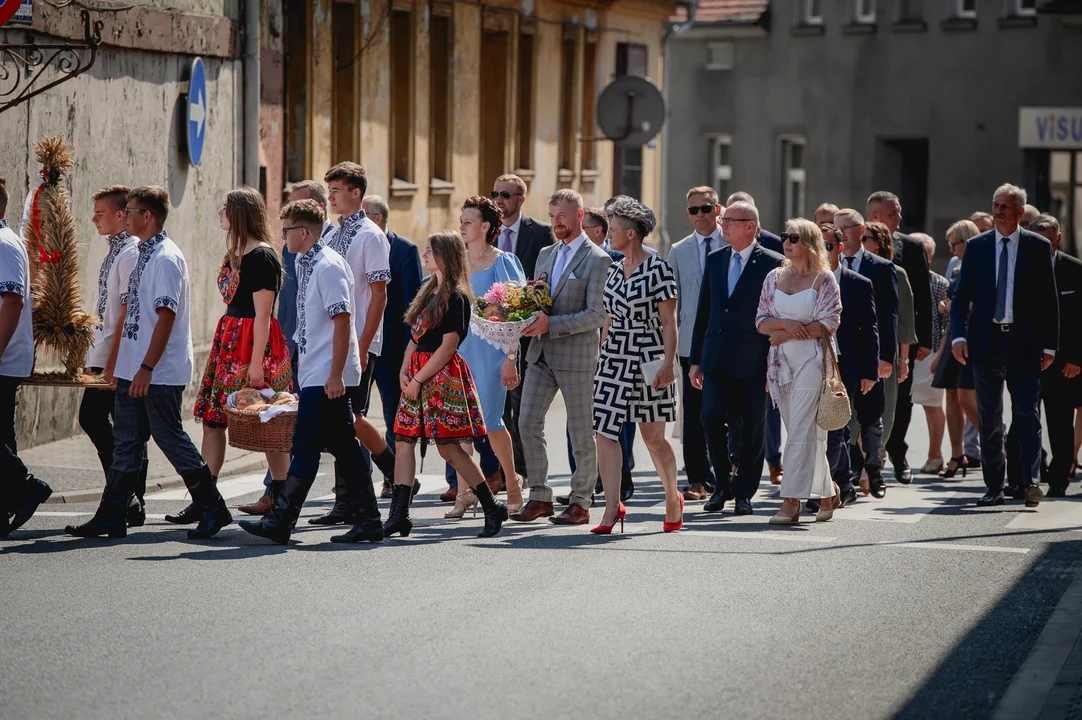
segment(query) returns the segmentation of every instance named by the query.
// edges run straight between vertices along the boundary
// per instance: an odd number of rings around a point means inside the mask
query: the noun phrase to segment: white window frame
[[[1023,7],[1022,4],[1025,0],[1007,0],[1007,17],[1031,17],[1036,16],[1036,0],[1029,0],[1033,3],[1032,7]]]
[[[819,26],[823,25],[822,7],[824,0],[803,0],[801,4],[802,11],[801,24],[806,25]],[[818,1],[820,8],[818,14],[813,13],[813,5]]]
[[[727,134],[713,134],[706,137],[710,147],[709,168],[710,181],[709,185],[718,192],[720,202],[724,203],[728,193],[728,184],[732,179],[731,154],[728,164],[721,164],[719,154],[719,148],[723,146],[727,147],[730,154],[732,149],[732,136]],[[721,184],[725,183],[724,194]]]
[[[803,136],[789,135],[784,135],[779,138],[780,153],[783,207],[783,214],[782,223],[789,218],[806,216],[806,180],[805,157],[801,167],[792,167],[792,147],[799,145],[806,151],[806,140]],[[799,197],[794,197],[793,189],[794,185],[798,186]]]
[[[874,24],[876,21],[876,0],[854,0],[854,22],[857,24]],[[866,1],[871,5],[871,13],[863,13],[863,7]]]
[[[979,0],[973,0],[974,8],[971,10],[966,10],[964,7],[965,0],[951,0],[953,17],[961,19],[976,19]]]

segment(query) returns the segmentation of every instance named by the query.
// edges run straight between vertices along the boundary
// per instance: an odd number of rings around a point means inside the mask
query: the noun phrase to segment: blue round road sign
[[[205,73],[203,63],[200,58],[195,58],[192,63],[190,75],[190,81],[187,105],[187,140],[188,152],[192,166],[199,166],[201,159],[205,137],[207,118],[207,99]]]

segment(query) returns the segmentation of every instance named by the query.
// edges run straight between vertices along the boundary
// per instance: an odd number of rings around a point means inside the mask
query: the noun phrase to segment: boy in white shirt
[[[293,201],[281,210],[282,232],[290,251],[295,253],[298,283],[296,344],[298,356],[300,399],[289,472],[285,485],[273,508],[259,521],[241,520],[239,525],[248,532],[283,544],[287,542],[316,476],[324,447],[335,457],[336,483],[344,481],[336,500],[354,521],[354,527],[344,535],[331,537],[332,542],[382,542],[383,532],[370,471],[366,471],[353,423],[350,401],[362,379],[362,362],[352,315],[355,308],[353,274],[343,258],[320,240],[325,214],[317,202],[308,199]]]
[[[129,191],[125,209],[130,233],[140,238],[137,261],[129,279],[127,306],[115,370],[117,385],[113,432],[115,441],[113,462],[99,508],[92,519],[81,526],[68,526],[67,533],[81,537],[126,536],[126,507],[136,485],[148,439],[152,437],[182,478],[200,514],[198,527],[188,531],[188,539],[208,539],[233,521],[208,467],[183,427],[181,409],[183,390],[192,377],[193,353],[190,329],[190,303],[188,271],[184,255],[163,229],[168,213],[168,195],[162,187],[146,186]]]
[[[8,194],[5,181],[0,179],[0,407],[0,538],[21,527],[51,495],[52,489],[45,483],[33,477],[17,455],[15,427],[16,392],[21,382],[33,372],[34,348],[28,258],[24,243],[3,218],[8,205]]]
[[[340,215],[339,225],[322,237],[326,246],[342,256],[353,275],[355,299],[353,318],[359,349],[362,374],[361,382],[349,391],[349,400],[355,416],[355,430],[361,443],[365,469],[370,475],[373,460],[385,477],[394,478],[394,453],[380,432],[366,419],[375,364],[369,361],[382,351],[382,320],[387,301],[387,284],[391,281],[389,256],[390,246],[385,234],[363,210],[363,198],[367,189],[366,171],[354,162],[342,162],[330,169],[323,178],[328,184],[328,200],[331,210]],[[310,520],[310,524],[322,525],[349,524],[355,520],[348,514],[348,503],[343,502],[345,478],[336,471],[336,502],[330,512],[324,516]]]
[[[125,209],[129,187],[112,185],[93,194],[94,206],[92,220],[100,235],[106,238],[108,248],[98,274],[98,294],[95,312],[101,322],[94,332],[94,343],[88,354],[86,363],[87,373],[104,375],[109,380],[113,379],[120,337],[118,326],[126,313],[128,285],[131,272],[139,257],[137,237],[128,234]],[[112,425],[116,392],[111,389],[88,388],[84,392],[78,416],[80,426],[95,446],[107,481],[112,464],[114,445]],[[144,457],[137,482],[127,508],[127,527],[143,526],[145,520],[144,499],[149,461]]]

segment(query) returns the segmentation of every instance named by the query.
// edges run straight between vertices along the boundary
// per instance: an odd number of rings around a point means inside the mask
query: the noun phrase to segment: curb
[[[1082,640],[1082,577],[1073,581],[1064,593],[1025,661],[1011,682],[992,716],[993,720],[1035,720],[1039,717],[1048,717],[1043,714],[1061,671],[1067,663],[1076,644]]]
[[[97,502],[101,499],[102,487],[74,490],[53,493],[45,504],[67,504]],[[223,479],[260,470],[267,467],[265,456],[261,455],[257,457],[245,457],[226,463],[223,467],[219,478]],[[147,486],[147,494],[185,487],[182,479],[176,475],[148,479]]]

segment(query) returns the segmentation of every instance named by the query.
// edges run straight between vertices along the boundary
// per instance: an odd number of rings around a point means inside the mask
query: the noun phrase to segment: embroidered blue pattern
[[[161,296],[155,299],[155,309],[167,308],[176,313],[178,310],[178,302],[174,299],[168,296]]]
[[[297,259],[299,269],[297,303],[297,338],[296,345],[298,354],[302,355],[306,353],[306,305],[307,287],[315,265],[324,247],[322,240],[316,242],[311,249]]]
[[[391,274],[389,269],[384,270],[379,270],[366,273],[366,279],[369,284],[382,281],[391,282]]]
[[[3,229],[8,228],[8,223],[6,219],[0,219],[0,229]]]
[[[327,238],[327,246],[345,257],[347,251],[356,238],[363,221],[366,217],[363,209],[349,216],[341,218],[339,227]]]
[[[128,311],[122,331],[122,338],[133,340],[138,339],[140,315],[139,289],[145,267],[153,255],[167,238],[167,234],[163,232],[138,245],[139,257],[129,279],[128,298]]]
[[[343,313],[350,313],[349,302],[339,302],[333,304],[327,308],[328,317],[333,318],[337,315]]]
[[[24,295],[24,286],[20,283],[13,281],[8,281],[4,282],[0,282],[0,294],[9,293],[15,293],[20,295]]]
[[[108,287],[107,282],[109,273],[118,255],[124,247],[129,236],[126,230],[109,238],[108,241],[110,248],[103,261],[99,272],[98,283],[98,300],[96,308],[96,314],[101,322],[97,326],[99,332],[103,327],[104,318],[108,297]],[[121,292],[121,304],[125,302],[126,294]]]

